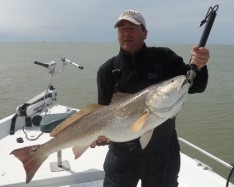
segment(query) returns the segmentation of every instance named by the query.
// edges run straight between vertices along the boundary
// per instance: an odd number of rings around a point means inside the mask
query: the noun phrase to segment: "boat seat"
[[[40,130],[45,133],[50,133],[56,126],[69,117],[74,113],[77,111],[75,110],[68,109],[66,112],[62,113],[51,114],[45,115],[41,121],[40,126]]]

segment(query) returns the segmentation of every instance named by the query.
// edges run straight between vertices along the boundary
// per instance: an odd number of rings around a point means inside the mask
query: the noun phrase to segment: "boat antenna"
[[[200,39],[200,41],[198,45],[198,47],[205,47],[206,43],[210,33],[212,27],[216,16],[217,15],[216,13],[219,7],[219,5],[215,5],[214,7],[209,7],[209,8],[205,17],[200,23],[198,26],[199,27],[200,27],[206,23],[206,25],[204,29],[203,33]],[[193,80],[194,79],[196,75],[196,71],[198,71],[198,69],[196,65],[195,64],[191,64],[190,69],[187,73],[187,79],[190,84],[190,88],[192,86]]]

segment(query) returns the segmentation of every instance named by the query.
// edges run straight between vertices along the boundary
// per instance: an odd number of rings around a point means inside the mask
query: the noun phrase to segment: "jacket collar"
[[[142,56],[147,47],[146,48],[146,44],[144,43],[141,49],[135,54],[131,54],[125,51],[121,48],[120,49],[119,55],[122,60],[129,62],[133,61],[133,59],[137,59],[141,56]]]

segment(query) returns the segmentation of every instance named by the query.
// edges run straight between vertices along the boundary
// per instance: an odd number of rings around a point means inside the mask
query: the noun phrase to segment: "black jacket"
[[[171,50],[169,48],[155,47],[148,47],[144,44],[141,50],[135,55],[131,55],[125,52],[121,48],[118,55],[110,59],[99,68],[97,76],[98,94],[98,103],[106,105],[110,103],[114,90],[113,86],[116,81],[111,71],[116,68],[115,62],[120,69],[119,82],[120,82],[119,91],[127,93],[135,93],[143,89],[152,84],[154,84],[173,77],[179,75],[186,75],[186,74],[190,67],[190,65],[184,63],[182,58],[177,55]],[[165,124],[160,126],[156,131],[151,139],[157,139],[158,145],[162,141],[164,145],[174,140],[177,142],[177,136],[175,130],[175,120],[168,120]],[[208,73],[206,65],[198,72],[194,80],[193,86],[190,88],[189,93],[194,93],[203,92],[206,88],[208,77]],[[163,141],[159,139],[162,137]]]

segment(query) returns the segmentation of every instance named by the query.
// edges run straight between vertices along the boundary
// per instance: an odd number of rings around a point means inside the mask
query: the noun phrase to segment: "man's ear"
[[[148,31],[146,29],[144,32],[144,39],[148,38],[147,37],[147,35]]]

